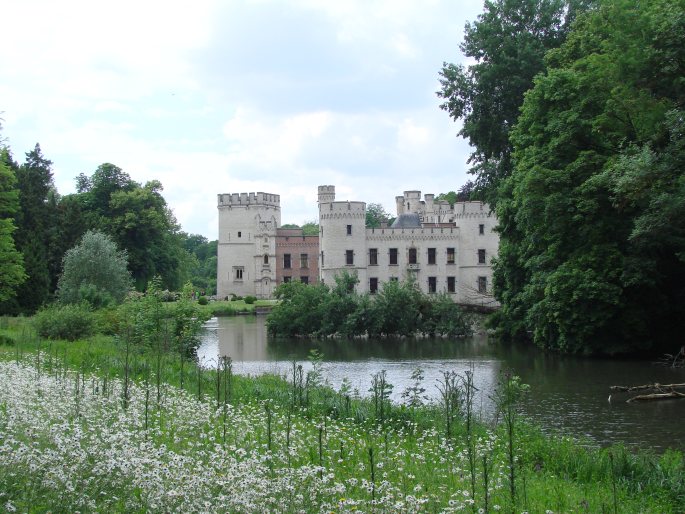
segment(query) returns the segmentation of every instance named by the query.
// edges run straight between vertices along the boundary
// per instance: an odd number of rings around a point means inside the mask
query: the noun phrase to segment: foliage
[[[18,195],[15,176],[12,170],[7,163],[10,159],[8,151],[0,147],[0,302],[10,299],[16,294],[16,290],[26,278],[21,254],[17,250],[14,243],[13,234],[15,227],[13,219],[18,207]]]
[[[19,209],[17,213],[17,230],[15,238],[18,250],[22,252],[28,278],[19,288],[17,297],[19,308],[23,313],[32,313],[49,298],[54,291],[61,266],[61,255],[58,235],[55,230],[57,211],[55,201],[52,171],[52,162],[43,156],[40,146],[36,144],[34,149],[26,155],[26,161],[17,170],[17,183],[19,191]]]
[[[533,78],[544,69],[544,56],[549,49],[556,48],[563,42],[577,11],[583,9],[591,0],[494,0],[485,2],[485,10],[475,23],[466,23],[464,39],[460,46],[461,53],[477,62],[466,67],[459,65],[444,63],[440,75],[441,90],[436,94],[445,101],[441,106],[456,121],[461,119],[463,124],[458,134],[467,139],[474,150],[469,160],[472,165],[470,172],[476,176],[475,185],[493,207],[497,201],[496,189],[500,181],[512,173],[510,131],[518,117],[525,93],[533,84]]]
[[[79,244],[65,253],[63,268],[63,273],[59,281],[58,297],[62,303],[78,303],[86,301],[95,307],[106,306],[113,302],[121,302],[130,288],[131,282],[130,275],[127,269],[127,255],[125,251],[118,251],[114,242],[106,235],[100,232],[89,231],[83,237]]]
[[[191,257],[189,271],[189,279],[193,284],[196,287],[210,295],[215,294],[216,290],[217,258],[217,254],[218,240],[209,241],[205,236],[197,234],[187,234],[181,231],[179,235],[181,239],[185,250]]]
[[[537,345],[569,352],[602,353],[667,350],[685,327],[685,287],[683,202],[685,149],[683,145],[683,82],[685,55],[685,6],[683,2],[611,0],[579,17],[565,44],[547,55],[548,71],[536,79],[535,87],[528,93],[512,137],[517,165],[514,172],[500,187],[497,211],[501,236],[494,280],[496,294],[503,307],[497,318],[499,330],[510,338],[531,335]]]
[[[244,297],[244,301],[247,305],[251,305],[255,303],[257,299],[255,296],[254,296],[249,295]]]
[[[379,228],[382,223],[389,223],[391,218],[390,214],[386,212],[382,204],[376,203],[369,203],[366,207],[366,219],[365,223],[367,228]]]
[[[33,319],[36,330],[40,336],[50,339],[63,339],[72,341],[90,336],[94,333],[96,325],[96,320],[88,304],[81,303],[68,305],[60,304],[53,304],[38,311]]]
[[[367,335],[372,337],[389,336],[411,336],[421,334],[454,337],[467,335],[472,331],[469,319],[448,295],[428,295],[421,292],[413,282],[386,282],[376,295],[358,294],[353,287],[359,282],[357,276],[346,272],[336,276],[336,283],[333,288],[320,284],[309,286],[299,283],[287,283],[277,286],[276,295],[280,301],[268,315],[267,324],[269,332],[279,336],[330,336],[353,337]]]
[[[319,236],[319,224],[315,221],[310,221],[304,223],[301,228],[302,228],[304,236]]]
[[[477,193],[475,184],[472,180],[468,180],[465,184],[460,187],[458,192],[450,191],[447,193],[438,194],[435,198],[436,201],[448,201],[453,206],[457,202],[465,202],[476,199]]]
[[[183,239],[176,221],[161,194],[163,187],[159,181],[153,180],[142,185],[134,181],[120,168],[108,162],[99,166],[90,178],[82,174],[77,179],[78,194],[74,196],[79,205],[82,217],[88,228],[106,233],[122,248],[128,252],[130,270],[139,291],[155,276],[160,276],[164,287],[174,290],[180,289],[192,264],[192,259],[183,246]]]
[[[207,297],[205,296],[200,296],[198,299],[198,304],[201,305],[206,305],[209,303]]]

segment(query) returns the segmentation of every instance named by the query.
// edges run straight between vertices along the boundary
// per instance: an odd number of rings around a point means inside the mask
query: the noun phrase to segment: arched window
[[[264,254],[263,261],[265,265],[268,265],[269,263],[269,258],[268,254]]]

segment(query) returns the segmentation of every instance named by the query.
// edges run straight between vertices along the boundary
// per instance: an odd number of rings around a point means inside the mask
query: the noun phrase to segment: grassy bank
[[[444,404],[410,408],[387,403],[381,382],[372,398],[364,400],[320,386],[320,377],[303,375],[296,367],[287,377],[240,377],[232,374],[229,361],[218,363],[217,370],[203,370],[176,355],[163,355],[129,348],[128,359],[123,343],[105,335],[75,342],[41,341],[32,330],[28,319],[0,319],[0,404],[0,509],[35,512],[51,510],[77,511],[384,512],[550,512],[681,512],[685,510],[685,472],[681,453],[633,454],[619,447],[593,451],[564,438],[550,439],[518,419],[511,435],[504,425],[469,424],[462,408],[448,413]],[[510,447],[515,457],[513,491],[511,486]]]
[[[256,308],[265,307],[272,307],[276,302],[272,300],[257,300],[253,303],[247,303],[243,300],[228,301],[224,300],[220,300],[218,301],[211,301],[204,305],[198,305],[201,311],[209,315],[209,317],[220,316],[228,316],[242,314],[250,314],[254,313]]]

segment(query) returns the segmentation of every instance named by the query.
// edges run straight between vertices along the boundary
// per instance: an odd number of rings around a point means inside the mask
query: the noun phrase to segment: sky
[[[18,162],[39,142],[44,156],[52,161],[56,189],[63,195],[75,192],[75,177],[81,173],[90,176],[102,162],[114,163],[140,183],[158,179],[164,187],[163,195],[184,231],[217,239],[217,194],[261,191],[280,195],[282,224],[317,221],[317,185],[336,185],[336,199],[381,203],[388,212],[395,214],[395,197],[407,189],[437,194],[457,189],[467,181],[469,143],[457,136],[460,126],[438,107],[439,72],[444,62],[465,62],[459,48],[466,22],[475,20],[482,11],[482,0],[196,0],[190,1],[122,0],[115,2],[28,0],[3,4],[3,43],[0,47],[0,111],[2,134]]]

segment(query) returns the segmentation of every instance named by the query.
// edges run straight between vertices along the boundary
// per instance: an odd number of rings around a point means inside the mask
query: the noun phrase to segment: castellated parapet
[[[222,194],[218,194],[218,207],[236,207],[259,206],[263,206],[280,207],[280,195],[272,194],[261,192],[244,193]]]
[[[335,201],[335,186],[331,185],[323,185],[318,187],[318,203],[324,203],[331,202]]]

